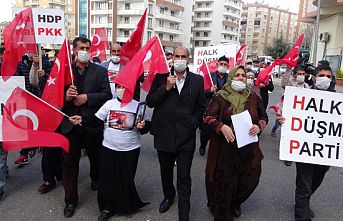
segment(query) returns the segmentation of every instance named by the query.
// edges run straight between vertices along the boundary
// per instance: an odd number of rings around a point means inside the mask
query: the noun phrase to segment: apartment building
[[[15,5],[15,7],[19,7],[46,8],[57,8],[62,9],[65,13],[65,19],[66,35],[69,39],[73,39],[75,36],[75,0],[16,0]]]
[[[108,38],[110,42],[117,42],[123,44],[127,41],[129,37],[134,30],[145,9],[147,9],[147,18],[144,31],[143,44],[154,35],[159,36],[166,51],[172,51],[177,47],[183,45],[189,48],[191,41],[191,20],[192,0],[106,0],[76,0],[76,10],[77,16],[75,25],[77,34],[80,35],[92,36],[96,28],[105,27],[107,31]],[[189,22],[184,22],[185,18],[187,17]]]
[[[6,21],[5,22],[1,22],[0,25],[0,43],[4,42],[3,41],[3,29],[10,23]]]
[[[239,0],[225,0],[221,1],[207,0],[194,0],[194,5],[193,12],[194,10],[193,20],[194,26],[192,29],[193,34],[193,38],[192,42],[194,47],[202,47],[221,44],[222,43],[234,43],[239,44],[239,39],[241,16],[243,1]]]
[[[296,37],[297,21],[297,14],[282,9],[271,7],[266,4],[251,4],[243,5],[242,19],[241,24],[241,30],[240,43],[248,45],[248,57],[254,58],[255,57],[264,55],[264,49],[272,42],[274,38],[278,38],[282,35],[289,44],[293,43]]]

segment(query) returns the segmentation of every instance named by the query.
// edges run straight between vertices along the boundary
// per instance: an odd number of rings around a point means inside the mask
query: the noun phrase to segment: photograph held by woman
[[[265,125],[268,121],[268,117],[265,111],[262,100],[258,95],[246,88],[246,83],[247,77],[243,66],[239,66],[230,71],[228,81],[218,93],[210,102],[204,115],[204,122],[210,125],[212,130],[206,167],[206,189],[208,201],[208,206],[213,214],[215,221],[230,221],[241,215],[241,204],[246,201],[258,185],[261,172],[261,163],[263,156],[259,146],[259,142],[252,143],[238,149],[231,117],[246,110],[250,113],[253,124],[249,131],[249,135],[253,136],[258,135],[261,131],[260,125]]]

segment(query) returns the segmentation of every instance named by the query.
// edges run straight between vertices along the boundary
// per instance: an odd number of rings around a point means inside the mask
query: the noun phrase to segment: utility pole
[[[317,54],[318,42],[319,28],[320,16],[320,12],[321,0],[317,0],[317,12],[316,23],[314,36],[314,40],[313,57],[313,65],[316,65],[317,63]]]

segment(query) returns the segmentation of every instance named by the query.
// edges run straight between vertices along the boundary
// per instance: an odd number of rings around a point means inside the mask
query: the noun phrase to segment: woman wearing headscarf
[[[268,122],[268,117],[266,113],[261,99],[256,94],[251,92],[246,86],[247,77],[243,66],[239,66],[230,71],[228,81],[209,104],[204,116],[204,122],[210,125],[212,131],[206,167],[206,177],[211,184],[211,194],[209,197],[209,206],[214,216],[214,221],[229,221],[233,220],[233,216],[238,217],[241,215],[241,205],[252,193],[258,185],[261,172],[261,163],[263,156],[258,142],[252,143],[238,149],[231,117],[231,116],[242,112],[246,110],[250,113],[252,119],[253,125],[249,130],[249,135],[253,136],[258,135],[261,131],[259,126],[261,121]]]

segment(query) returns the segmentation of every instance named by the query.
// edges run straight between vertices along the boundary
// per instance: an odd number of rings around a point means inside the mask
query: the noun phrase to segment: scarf
[[[242,90],[244,91],[238,92],[234,91],[231,86],[231,85],[234,75],[239,68],[242,68],[238,66],[234,68],[229,72],[229,78],[226,83],[221,90],[217,91],[219,92],[217,93],[230,103],[233,107],[233,114],[237,114],[243,112],[244,110],[245,104],[248,99],[250,95],[250,91],[247,89]]]

